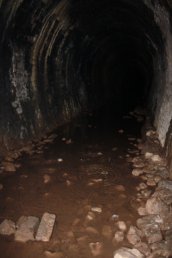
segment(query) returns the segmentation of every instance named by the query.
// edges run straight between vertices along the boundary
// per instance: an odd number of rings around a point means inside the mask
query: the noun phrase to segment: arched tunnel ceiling
[[[160,6],[167,5],[168,1],[124,0],[113,1],[109,0],[91,0],[87,1],[75,0],[46,0],[42,1],[38,0],[27,1],[23,0],[0,0],[0,15],[1,19],[0,26],[1,44],[0,53],[1,57],[0,64],[0,82],[2,86],[0,91],[1,105],[0,117],[3,122],[0,127],[3,135],[7,134],[17,138],[25,138],[69,120],[84,110],[98,106],[108,99],[115,95],[120,88],[129,79],[134,80],[129,85],[128,91],[133,103],[132,92],[138,83],[134,76],[133,68],[137,67],[136,72],[143,78],[145,90],[140,90],[141,96],[144,92],[146,98],[154,75],[154,61],[157,55],[163,56],[164,50],[164,40],[161,29],[156,22],[154,10],[156,4]],[[125,81],[120,80],[126,75]],[[122,103],[122,90],[120,98]],[[124,70],[118,70],[121,66]],[[164,65],[162,56],[162,67]]]

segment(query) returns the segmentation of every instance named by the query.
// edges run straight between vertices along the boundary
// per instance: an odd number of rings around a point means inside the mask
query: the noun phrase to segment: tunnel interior
[[[40,1],[0,1],[0,8],[1,23],[0,28],[1,36],[0,59],[0,80],[1,86],[0,99],[1,142],[4,147],[28,140],[71,120],[76,116],[105,107],[107,111],[119,115],[126,113],[139,106],[148,109],[153,122],[161,135],[160,140],[164,146],[171,118],[169,115],[166,119],[165,126],[163,121],[164,103],[168,90],[171,79],[170,72],[170,62],[167,58],[171,55],[170,40],[171,31],[170,24],[170,5],[168,1],[121,0],[117,1],[88,1],[72,0],[54,1],[48,0]]]
[[[0,0],[0,251],[4,257],[73,258],[152,257],[172,257],[172,128],[172,0]]]

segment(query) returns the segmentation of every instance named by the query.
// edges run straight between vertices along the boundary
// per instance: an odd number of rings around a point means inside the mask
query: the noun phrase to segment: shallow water
[[[44,145],[44,149],[43,153],[35,153],[32,157],[27,156],[23,157],[21,162],[22,166],[15,174],[9,174],[1,175],[1,181],[5,188],[0,193],[0,223],[4,218],[17,221],[20,216],[37,216],[41,218],[44,212],[56,214],[56,222],[50,242],[46,243],[38,242],[18,243],[13,240],[13,237],[0,237],[0,252],[3,258],[22,258],[61,257],[61,251],[67,258],[87,258],[91,257],[112,258],[115,250],[122,246],[130,246],[125,238],[121,243],[117,243],[111,240],[117,230],[115,215],[118,215],[118,220],[124,221],[128,226],[135,223],[138,216],[134,204],[136,197],[136,187],[140,181],[131,175],[132,168],[131,163],[127,161],[130,157],[135,156],[137,140],[140,136],[140,130],[141,124],[132,118],[123,118],[119,119],[105,115],[101,112],[95,115],[91,114],[83,119],[77,119],[72,123],[56,131],[57,137],[53,143]],[[88,220],[88,215],[92,207],[100,208],[101,212],[91,212],[92,220]],[[93,249],[90,248],[90,243],[95,243],[98,242],[98,247],[93,245]],[[107,231],[110,227],[111,232]],[[62,139],[66,138],[67,142]],[[100,119],[103,117],[107,119]],[[44,251],[51,251],[47,253]]]

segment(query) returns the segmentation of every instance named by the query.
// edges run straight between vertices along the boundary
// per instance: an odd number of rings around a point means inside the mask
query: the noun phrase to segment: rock
[[[153,197],[157,198],[161,200],[167,205],[171,205],[172,203],[172,191],[168,189],[162,189],[164,188],[160,189],[158,187],[155,193],[154,193],[152,197]]]
[[[15,233],[15,228],[16,230],[15,223],[13,221],[5,219],[0,225],[0,234],[3,235],[11,235]]]
[[[161,241],[162,239],[162,235],[160,227],[163,222],[161,218],[157,215],[150,215],[146,216],[137,220],[137,225],[139,229],[141,229],[142,232],[146,237],[149,244]]]
[[[44,184],[48,184],[51,180],[51,177],[49,175],[45,174],[43,177],[44,181]]]
[[[20,217],[16,225],[17,231],[16,229],[15,236],[15,240],[21,242],[26,242],[30,240],[35,240],[34,237],[35,231],[37,230],[39,222],[39,218],[31,216],[27,217],[25,216],[21,216],[23,217]]]
[[[3,190],[3,186],[4,185],[0,184],[0,191]]]
[[[140,183],[139,186],[140,190],[143,190],[147,188],[147,185],[144,183]]]
[[[95,242],[97,243],[89,243],[90,251],[91,249],[91,254],[94,256],[100,256],[103,252],[103,243],[99,242]]]
[[[130,244],[131,243],[133,245],[135,245],[141,242],[141,235],[143,238],[143,235],[141,231],[136,227],[134,226],[130,226],[129,230],[127,234],[127,238]]]
[[[124,239],[124,232],[120,231],[117,231],[114,236],[113,240],[112,241],[113,244],[116,245],[116,243],[122,242]]]
[[[102,213],[102,208],[100,207],[92,207],[91,210],[92,212],[101,213]]]
[[[145,154],[145,158],[147,159],[151,159],[153,155],[153,153],[147,152]]]
[[[139,207],[137,211],[139,212],[137,213],[141,216],[143,216],[147,215],[146,209],[143,207]]]
[[[46,257],[51,258],[65,258],[64,254],[61,252],[57,252],[45,251],[44,253]]]
[[[123,231],[124,233],[127,229],[127,226],[125,222],[123,221],[118,221],[116,224],[119,230]]]
[[[169,209],[168,205],[166,205],[163,201],[158,198],[154,197],[151,197],[151,198],[147,200],[146,205],[145,207],[148,214],[159,214],[161,215],[165,213],[168,213]]]
[[[156,182],[155,182],[154,178],[148,178],[147,182],[147,186],[156,186]]]
[[[162,188],[167,189],[171,191],[172,191],[172,181],[168,180],[162,180],[164,181],[160,181],[158,185],[158,188]]]
[[[44,213],[41,220],[36,236],[36,240],[38,241],[42,241],[46,242],[50,240],[52,234],[55,221],[56,217],[56,215],[47,213]]]
[[[131,249],[123,247],[124,248],[118,249],[120,250],[115,251],[114,256],[114,258],[143,258],[145,257],[141,252],[136,249]]]
[[[5,171],[8,172],[15,172],[16,171],[16,167],[15,167],[14,163],[8,162],[4,162],[6,161],[2,162],[2,166],[3,166]]]
[[[89,211],[86,217],[86,222],[87,222],[95,220],[96,217],[94,212]]]
[[[151,196],[152,192],[151,190],[146,189],[141,191],[141,195],[145,198],[149,198]]]
[[[104,225],[102,229],[102,236],[103,236],[108,239],[112,239],[112,235],[113,233],[111,227],[108,225]]]
[[[162,162],[162,158],[158,155],[153,155],[151,158],[152,161],[156,163],[161,163]]]
[[[159,183],[162,179],[162,177],[158,175],[155,175],[154,180],[156,184]]]
[[[135,248],[138,250],[147,257],[150,255],[151,251],[149,247],[146,243],[142,242],[139,242],[139,243],[135,245]]]
[[[57,159],[58,163],[62,163],[63,161],[63,159],[61,158],[59,158]]]

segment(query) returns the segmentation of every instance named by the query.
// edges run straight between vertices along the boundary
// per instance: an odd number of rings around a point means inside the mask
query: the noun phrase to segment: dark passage
[[[171,15],[172,7],[169,0],[86,0],[0,0],[0,257],[2,253],[4,258],[114,258],[166,258],[172,256],[172,221],[171,206],[172,188],[168,170],[171,160],[172,89],[171,62],[172,58]],[[46,213],[51,214],[51,219],[46,219],[39,235],[41,216]],[[157,193],[159,184],[164,187]],[[170,161],[166,162],[165,155]]]

